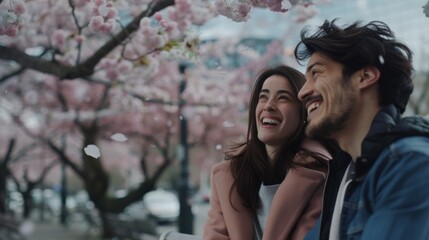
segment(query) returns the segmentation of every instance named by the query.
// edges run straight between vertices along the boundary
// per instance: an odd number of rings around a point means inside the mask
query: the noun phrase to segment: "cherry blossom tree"
[[[191,158],[207,170],[215,162],[221,160],[223,150],[235,139],[244,140],[247,102],[253,76],[260,67],[268,65],[277,57],[284,57],[282,43],[274,40],[263,54],[240,44],[238,39],[201,44],[193,27],[202,24],[220,13],[236,21],[247,20],[251,7],[262,7],[281,12],[295,8],[298,13],[298,21],[304,21],[318,12],[311,1],[222,1],[162,0],[119,0],[115,1],[95,0],[72,0],[68,1],[46,0],[2,0],[0,6],[0,87],[4,95],[0,103],[1,110],[11,116],[13,124],[54,153],[57,159],[68,166],[82,181],[91,199],[102,215],[106,212],[120,213],[131,203],[140,200],[143,195],[154,188],[168,166],[177,162],[176,149],[179,131],[178,126],[179,113],[188,118]],[[109,173],[124,169],[138,169],[142,180],[129,186],[128,194],[119,198],[113,196]],[[228,58],[228,51],[236,51],[247,60],[244,64],[232,67],[222,61]],[[184,76],[179,71],[179,62],[190,61],[192,65]],[[218,68],[210,68],[206,63],[211,59],[219,60]],[[179,86],[185,80],[187,87],[179,97]],[[41,169],[47,169],[50,163],[46,162]],[[104,229],[107,237],[109,228]]]
[[[6,129],[2,133],[2,145],[5,146],[4,153],[0,166],[0,170],[2,173],[0,177],[0,193],[1,197],[0,202],[1,209],[3,213],[9,213],[18,209],[9,209],[6,203],[7,193],[13,181],[15,184],[14,189],[22,195],[24,209],[22,213],[24,218],[28,217],[32,207],[32,201],[31,196],[32,192],[35,188],[40,186],[47,177],[48,173],[57,161],[55,161],[55,157],[45,147],[33,140],[27,137],[9,121],[8,121],[3,117],[0,125]],[[52,158],[54,160],[50,160],[50,164],[46,164],[48,158]],[[15,214],[19,214],[21,212],[12,212]],[[8,180],[12,180],[9,185]]]
[[[4,84],[8,105],[4,101],[2,106],[14,117],[14,121],[32,137],[45,144],[82,179],[91,199],[102,212],[120,212],[131,203],[139,200],[148,191],[153,189],[157,180],[166,168],[174,159],[174,149],[171,143],[177,140],[177,89],[178,73],[165,70],[156,75],[156,81],[149,78],[145,88],[119,87],[106,86],[98,83],[89,83],[85,81],[59,81],[58,79],[46,77],[43,81],[32,81],[22,86],[20,79],[11,80]],[[118,169],[127,165],[141,170],[144,181],[123,198],[114,198],[109,195],[109,179],[107,169]],[[120,155],[110,151],[113,145],[112,140],[121,141],[121,134],[130,140],[120,148],[116,142],[116,150],[127,148],[131,154]],[[67,148],[61,145],[61,136],[67,136]],[[198,141],[201,145],[209,139],[199,136]],[[100,149],[100,153],[94,153],[90,146]],[[169,64],[165,62],[166,69],[174,69]],[[24,80],[30,76],[22,76]],[[159,154],[153,153],[154,148]],[[203,123],[196,121],[199,126]],[[210,126],[216,128],[215,123]]]
[[[11,159],[11,155],[13,148],[15,144],[15,139],[11,138],[7,146],[7,150],[6,151],[2,157],[0,164],[0,213],[6,213],[7,209],[6,202],[6,200],[7,178],[9,174],[8,164]]]
[[[40,164],[43,168],[40,172],[38,176],[34,177],[29,177],[30,174],[34,175],[34,169],[30,172],[28,167],[24,168],[23,172],[22,179],[18,179],[18,177],[13,174],[13,171],[10,171],[11,178],[12,178],[16,185],[16,188],[19,193],[21,193],[23,201],[23,207],[22,218],[29,218],[30,214],[34,207],[33,197],[32,194],[34,189],[42,187],[43,183],[49,172],[58,162],[53,159],[48,165]],[[42,213],[45,209],[40,208],[43,206],[36,206],[39,207]],[[21,165],[23,164],[18,164]]]
[[[9,74],[14,74],[27,69],[31,69],[56,76],[60,79],[95,78],[99,76],[107,76],[109,80],[124,80],[117,77],[134,68],[141,68],[141,64],[154,65],[162,52],[165,55],[181,55],[192,54],[194,37],[192,31],[192,24],[202,24],[216,14],[209,1],[171,0],[164,0],[150,1],[146,0],[130,1],[123,0],[112,2],[101,0],[49,1],[30,1],[25,3],[18,0],[7,0],[2,3],[3,7],[2,17],[4,26],[2,32],[12,37],[3,37],[0,47],[0,59],[15,61],[18,65],[13,67],[7,66]]]

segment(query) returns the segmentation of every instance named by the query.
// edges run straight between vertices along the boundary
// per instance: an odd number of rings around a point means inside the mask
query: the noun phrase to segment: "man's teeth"
[[[309,113],[316,109],[320,106],[320,103],[316,102],[315,102],[311,104],[310,104],[307,111],[309,112],[307,113]]]
[[[281,122],[280,121],[273,119],[268,118],[264,118],[262,121],[263,124],[272,124],[277,125]]]

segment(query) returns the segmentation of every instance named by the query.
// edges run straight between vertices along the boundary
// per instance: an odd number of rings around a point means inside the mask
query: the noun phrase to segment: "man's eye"
[[[310,73],[313,75],[314,76],[320,73],[320,70],[316,70],[318,69],[314,70]]]

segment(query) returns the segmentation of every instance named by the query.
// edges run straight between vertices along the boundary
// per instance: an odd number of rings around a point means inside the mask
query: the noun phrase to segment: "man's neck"
[[[361,155],[361,149],[362,143],[369,130],[375,116],[379,110],[379,106],[374,106],[374,104],[369,104],[364,107],[362,107],[359,111],[355,111],[349,118],[349,120],[345,123],[345,127],[333,137],[337,140],[341,148],[345,151],[351,155],[353,162]]]

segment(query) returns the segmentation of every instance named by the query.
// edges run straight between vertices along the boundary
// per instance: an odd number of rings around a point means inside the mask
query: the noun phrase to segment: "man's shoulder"
[[[411,154],[418,155],[429,160],[429,122],[421,116],[410,116],[402,118],[395,124],[383,131],[378,132],[366,138],[363,144],[363,155],[357,160],[356,169],[356,176],[360,177],[365,175],[374,163],[378,161],[378,164],[385,163],[385,161],[400,161],[405,158],[406,155],[411,156]]]
[[[366,158],[375,160],[381,152],[385,152],[386,149],[401,148],[402,151],[409,151],[413,144],[421,143],[417,145],[419,146],[427,144],[429,137],[429,121],[424,118],[420,116],[409,116],[400,119],[397,123],[386,131],[375,134],[368,138],[366,142],[368,147],[366,148],[365,155]]]
[[[412,116],[402,117],[396,126],[396,129],[400,131],[412,131],[416,132],[427,133],[429,134],[429,119],[419,115],[416,115]]]
[[[425,154],[429,154],[429,121],[421,116],[415,115],[401,118],[397,125],[388,133],[383,136],[388,144],[388,148],[394,153],[401,153],[420,152]]]
[[[426,135],[412,135],[400,138],[393,142],[388,146],[386,147],[389,152],[396,155],[407,153],[417,153],[429,156],[429,133]]]

